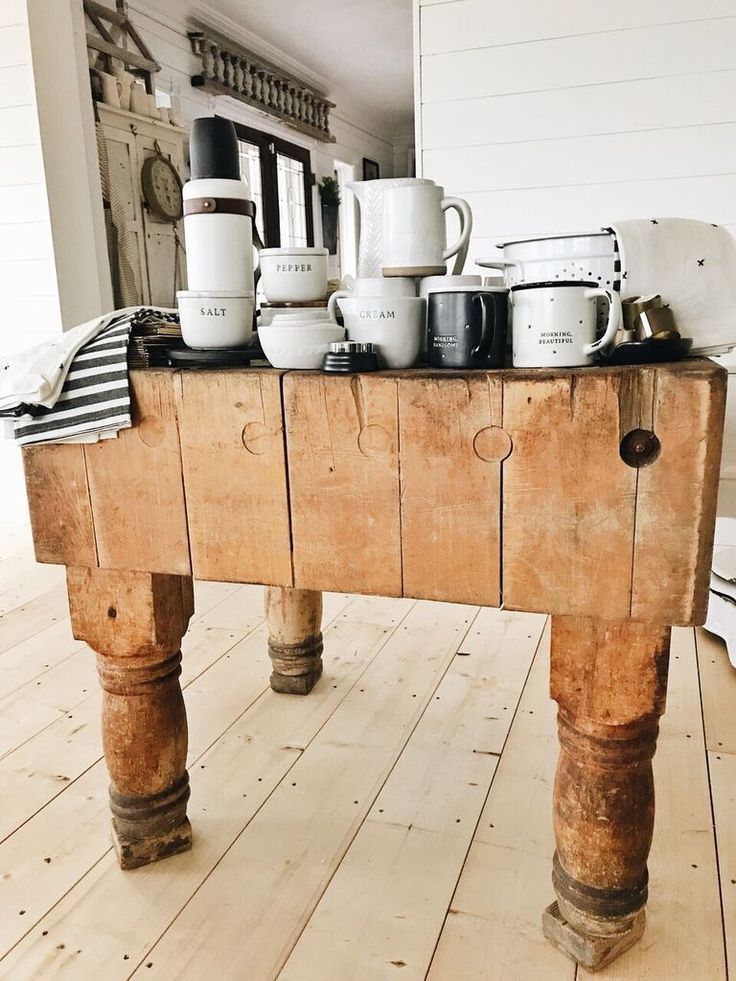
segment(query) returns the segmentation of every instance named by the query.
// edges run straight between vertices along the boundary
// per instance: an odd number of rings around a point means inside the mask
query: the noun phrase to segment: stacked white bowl
[[[336,325],[336,308],[339,304],[349,340],[373,343],[382,368],[401,369],[414,366],[421,355],[425,333],[425,315],[426,301],[416,296],[416,279],[396,277],[389,278],[374,277],[370,278],[346,278],[345,288],[331,295],[327,310]]]
[[[258,333],[263,353],[273,367],[285,369],[319,369],[331,343],[344,339],[344,329],[335,324],[324,307],[302,305],[324,301],[327,285],[328,249],[305,248],[264,249],[260,252],[261,282],[269,303],[295,303],[301,305],[294,307],[269,307],[262,310]]]

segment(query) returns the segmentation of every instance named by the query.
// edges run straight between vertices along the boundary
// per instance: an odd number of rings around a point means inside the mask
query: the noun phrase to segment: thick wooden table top
[[[190,575],[206,579],[437,599],[534,611],[683,624],[703,622],[706,609],[725,397],[725,371],[709,361],[691,360],[676,364],[615,368],[483,372],[411,371],[345,376],[263,369],[133,371],[132,376],[136,425],[115,439],[91,445],[48,445],[23,450],[36,553],[40,562]],[[630,467],[620,456],[621,439],[635,429],[655,432],[662,450],[648,466]]]

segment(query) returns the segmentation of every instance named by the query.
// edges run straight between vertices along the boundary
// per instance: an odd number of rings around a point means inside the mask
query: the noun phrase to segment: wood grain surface
[[[406,596],[494,606],[500,604],[501,462],[511,451],[511,441],[502,427],[502,382],[491,375],[469,374],[461,378],[454,371],[451,377],[404,377],[399,384],[401,511],[401,531],[403,566],[403,591]]]
[[[280,387],[280,371],[253,370],[184,372],[177,376],[177,400],[187,515],[194,573],[199,579],[284,585],[292,585],[289,511]]]
[[[187,575],[191,571],[180,451],[172,373],[163,369],[131,372],[134,428],[121,431],[116,439],[106,440],[85,447],[85,453],[100,567]]]
[[[133,371],[135,426],[115,439],[87,447],[49,446],[24,450],[37,553],[44,561],[185,575],[190,572],[190,542],[194,574],[206,579],[256,582],[279,586],[478,603],[534,612],[688,625],[704,621],[725,399],[725,371],[706,359],[642,367],[489,372],[411,371],[351,376],[249,369],[214,372]],[[631,465],[622,458],[622,441],[638,430],[659,444],[658,452]]]
[[[329,590],[399,596],[402,592],[399,490],[398,407],[397,380],[393,376],[371,375],[338,377],[315,374],[288,373],[283,380],[293,540],[294,585],[303,589]]]

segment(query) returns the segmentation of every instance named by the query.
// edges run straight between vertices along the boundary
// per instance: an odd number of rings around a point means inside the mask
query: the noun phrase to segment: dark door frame
[[[305,209],[307,241],[310,246],[314,246],[314,222],[312,193],[313,177],[311,169],[311,157],[309,149],[240,123],[234,122],[236,133],[239,138],[259,147],[260,155],[261,176],[264,206],[263,224],[266,247],[277,247],[281,246],[280,235],[277,168],[276,161],[278,152],[300,162],[304,168]]]

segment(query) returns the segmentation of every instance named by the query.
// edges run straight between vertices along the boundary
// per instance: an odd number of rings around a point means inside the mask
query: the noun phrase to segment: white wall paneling
[[[555,186],[611,183],[695,177],[714,172],[736,172],[736,122],[731,123],[647,131],[637,134],[633,153],[631,134],[623,133],[525,142],[522,147],[516,143],[428,150],[424,154],[425,169],[441,182],[450,179],[453,186],[465,191],[483,191],[491,183],[497,189],[533,188]]]
[[[501,17],[495,4],[486,0],[457,0],[453,3],[439,1],[432,5],[424,4],[422,28],[423,53],[428,54],[530,42],[547,39],[656,26],[734,16],[733,0],[705,0],[695,9],[691,0],[618,0],[614,3],[592,3],[587,0],[567,0],[563,3],[552,3],[547,0],[526,0],[519,4],[508,4]]]
[[[736,121],[736,68],[729,71],[684,74],[675,77],[632,80],[571,88],[426,104],[422,106],[423,148],[425,152],[435,148],[491,145],[507,143],[621,133],[629,133]]]
[[[562,4],[533,0],[514,6],[495,0],[415,0],[415,90],[418,171],[442,183],[447,193],[466,197],[473,208],[475,221],[470,257],[491,256],[498,241],[539,234],[594,229],[619,219],[665,215],[694,218],[736,227],[736,9],[733,0],[621,0],[613,5],[570,0]],[[723,472],[736,472],[736,399],[730,398]]]
[[[422,94],[424,103],[534,91],[708,71],[728,70],[733,68],[736,43],[736,16],[718,19],[534,41],[474,49],[424,56],[422,66]],[[499,9],[496,0],[487,5]]]

